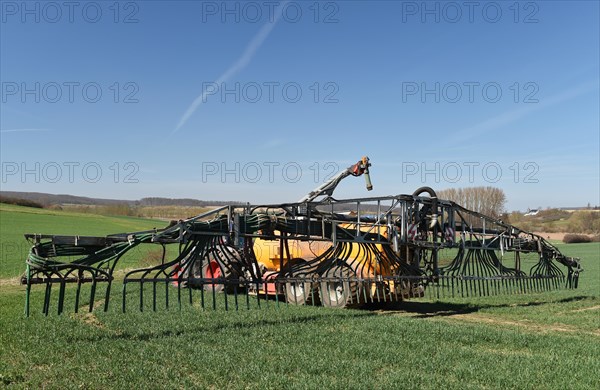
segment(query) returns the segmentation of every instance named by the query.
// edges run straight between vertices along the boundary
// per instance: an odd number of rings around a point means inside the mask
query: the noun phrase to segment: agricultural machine
[[[347,176],[365,176],[368,191],[372,189],[369,173],[370,163],[366,156],[296,202],[272,205],[231,205],[218,208],[186,220],[174,221],[166,228],[96,237],[25,234],[32,244],[22,281],[26,286],[26,315],[30,313],[30,298],[33,286],[39,284],[45,286],[42,312],[48,315],[53,295],[58,295],[56,309],[61,313],[67,302],[73,302],[75,312],[83,307],[90,311],[99,305],[108,310],[111,296],[118,296],[123,312],[132,302],[142,310],[150,307],[177,305],[188,302],[203,307],[248,308],[271,302],[299,305],[320,305],[339,308],[400,301],[422,296],[478,296],[548,290],[562,287],[576,288],[581,270],[579,259],[565,256],[558,249],[538,235],[521,230],[498,219],[469,210],[451,201],[439,199],[433,189],[421,186],[413,194],[338,200],[332,196],[336,186]],[[115,271],[120,260],[139,246],[156,246],[163,253],[158,264],[126,271]],[[66,301],[65,295],[74,291],[74,299]],[[115,291],[112,285],[118,285],[122,292]],[[59,291],[52,294],[53,286]]]

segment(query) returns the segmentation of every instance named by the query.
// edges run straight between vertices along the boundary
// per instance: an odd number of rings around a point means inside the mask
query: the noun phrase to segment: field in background
[[[23,317],[24,287],[6,281],[22,272],[28,247],[22,236],[24,232],[93,235],[139,230],[164,226],[163,222],[129,217],[111,217],[0,205],[1,259],[0,282],[0,386],[65,388],[78,387],[88,388],[125,387],[151,388],[166,387],[266,388],[296,387],[373,388],[597,388],[600,382],[600,243],[557,245],[567,255],[581,257],[584,270],[577,290],[479,298],[445,298],[439,301],[415,300],[386,309],[340,310],[279,305],[225,312],[200,309],[196,306],[142,313],[132,310],[122,315],[115,303],[108,312],[52,314],[45,319],[41,314],[43,286],[36,286],[32,302],[32,318]],[[137,266],[132,258],[127,266]]]
[[[95,214],[109,216],[133,216],[143,218],[150,218],[166,220],[178,219],[185,219],[196,216],[214,208],[214,207],[173,206],[140,206],[132,207],[125,205],[106,206],[98,205],[63,205],[59,207],[65,211],[81,213]]]
[[[25,207],[0,203],[0,279],[13,278],[22,274],[25,269],[25,260],[31,246],[24,237],[25,233],[53,234],[62,235],[97,235],[104,236],[109,234],[140,231],[149,229],[165,227],[168,223],[162,221],[123,216],[105,216],[93,214],[69,212],[64,211]]]
[[[507,215],[508,222],[519,227],[524,230],[548,233],[582,233],[597,237],[600,233],[600,211],[596,209],[567,211],[559,209],[548,209],[544,210],[540,210],[534,215],[524,215],[523,213],[515,212]]]

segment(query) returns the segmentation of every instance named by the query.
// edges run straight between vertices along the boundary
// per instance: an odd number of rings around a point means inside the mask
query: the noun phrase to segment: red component
[[[206,272],[205,278],[212,279],[217,279],[221,277],[222,275],[221,269],[217,261],[211,261],[208,266]]]
[[[277,294],[276,284],[273,282],[268,282],[275,279],[277,275],[277,272],[271,271],[265,273],[263,277],[264,285],[265,292],[268,294]]]
[[[174,267],[173,272],[174,270],[174,277],[178,279],[182,272],[182,268],[180,264],[176,264]],[[176,287],[179,285],[179,281],[176,280],[172,282],[172,285]]]

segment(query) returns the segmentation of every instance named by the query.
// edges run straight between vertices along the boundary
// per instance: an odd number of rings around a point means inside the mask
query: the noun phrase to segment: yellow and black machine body
[[[186,220],[176,221],[166,228],[148,231],[93,237],[28,234],[26,238],[33,243],[22,282],[27,286],[26,312],[29,316],[31,291],[38,284],[45,286],[42,312],[48,314],[55,295],[59,314],[71,303],[76,311],[83,307],[92,311],[98,297],[103,298],[103,309],[108,310],[110,301],[116,298],[123,312],[132,302],[141,309],[189,303],[216,308],[259,307],[270,302],[299,305],[321,305],[329,307],[356,307],[375,303],[382,304],[427,296],[436,299],[443,296],[483,296],[501,294],[518,294],[560,288],[576,288],[581,270],[579,259],[565,256],[554,246],[540,236],[520,229],[495,218],[466,209],[451,201],[438,199],[434,190],[428,187],[419,188],[411,194],[338,200],[333,197],[333,190],[347,176],[365,176],[368,190],[372,189],[369,173],[370,161],[365,157],[296,202],[271,205],[228,205]],[[120,259],[137,247],[153,245],[163,249],[160,264],[115,273]],[[69,292],[76,296],[70,300],[64,298]]]

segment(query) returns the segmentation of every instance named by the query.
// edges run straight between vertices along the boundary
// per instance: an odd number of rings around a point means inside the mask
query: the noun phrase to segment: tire
[[[405,279],[401,279],[395,283],[396,289],[396,294],[400,296],[402,300],[406,300],[412,298],[418,298],[424,296],[424,289],[423,285],[419,283],[415,283],[409,280]]]
[[[213,258],[212,259],[209,257],[202,267],[201,278],[208,279],[203,286],[204,291],[210,291],[221,292],[230,286],[223,283],[223,279],[227,280],[230,279],[232,274],[231,269],[223,265],[221,261]],[[214,284],[209,280],[214,278]]]
[[[298,305],[315,305],[319,303],[319,294],[317,289],[315,283],[307,282],[301,282],[287,282],[285,285],[285,291],[286,301],[291,304]]]
[[[356,273],[346,264],[339,264],[325,271],[322,275],[323,278],[334,278],[340,280],[325,280],[320,282],[320,286],[319,293],[322,304],[326,307],[337,308],[351,308],[359,306],[359,285],[357,281],[348,280],[356,277]]]
[[[295,281],[285,282],[285,295],[287,303],[297,305],[314,305],[319,303],[319,296],[316,284],[311,282]],[[302,272],[301,270],[307,263],[304,259],[296,258],[290,260],[286,265],[280,274],[283,278],[309,278],[313,274],[309,272]],[[293,272],[296,270],[300,271],[297,273]]]
[[[192,270],[193,278],[207,279],[203,283],[199,281],[195,282],[190,282],[190,287],[197,288],[201,288],[207,291],[224,292],[222,291],[230,292],[234,291],[234,287],[233,283],[228,283],[228,281],[239,278],[238,267],[239,269],[238,257],[234,251],[228,249],[217,249],[208,253],[208,254],[202,261],[198,260]],[[228,254],[223,252],[228,250]]]

